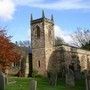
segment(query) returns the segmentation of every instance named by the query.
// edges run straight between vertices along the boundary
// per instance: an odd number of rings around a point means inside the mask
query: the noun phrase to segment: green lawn
[[[63,81],[59,81],[58,85],[55,87],[50,86],[47,81],[48,80],[43,78],[37,77],[39,78],[34,78],[36,79],[38,83],[37,90],[85,90],[85,87],[83,79],[82,81],[79,81],[77,82],[75,87],[70,87],[65,85]],[[9,83],[6,87],[6,90],[29,90],[29,83],[32,78],[23,78],[11,77],[13,78],[9,78]]]

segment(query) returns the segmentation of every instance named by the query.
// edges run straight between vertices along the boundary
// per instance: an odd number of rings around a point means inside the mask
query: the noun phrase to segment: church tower
[[[33,20],[33,16],[31,14],[31,38],[32,52],[32,59],[33,67],[33,71],[37,71],[39,73],[37,74],[45,75],[47,74],[47,70],[50,54],[52,53],[54,44],[54,25],[53,16],[51,16],[51,19],[46,18],[44,14],[44,11],[42,11],[42,17],[38,19]]]

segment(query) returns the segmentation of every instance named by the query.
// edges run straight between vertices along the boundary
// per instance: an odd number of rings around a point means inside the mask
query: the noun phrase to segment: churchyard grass
[[[85,85],[83,80],[77,82],[76,86],[74,87],[70,87],[65,85],[64,81],[59,81],[57,86],[53,87],[55,86],[50,86],[47,81],[47,79],[41,77],[38,77],[34,79],[37,80],[38,85],[37,86],[37,90],[85,90]],[[25,78],[15,77],[11,77],[10,76],[9,81],[8,85],[7,85],[5,90],[29,90],[29,88],[30,80],[33,78]]]
[[[29,80],[31,79],[27,78],[15,77],[9,77],[8,80],[8,84],[6,85],[6,89],[4,90],[28,90],[29,86]]]

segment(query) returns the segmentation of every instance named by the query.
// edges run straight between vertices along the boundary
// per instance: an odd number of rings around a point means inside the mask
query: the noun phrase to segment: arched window
[[[40,27],[38,26],[36,26],[36,37],[39,38],[40,38]]]

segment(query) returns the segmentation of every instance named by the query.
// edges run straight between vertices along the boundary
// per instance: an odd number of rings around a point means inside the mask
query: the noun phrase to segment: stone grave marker
[[[73,86],[75,86],[74,74],[72,70],[70,69],[69,69],[66,74],[66,85]]]
[[[79,70],[77,70],[73,73],[75,74],[75,78],[76,80],[80,80],[81,78],[81,74]]]
[[[86,90],[90,90],[90,75],[88,73],[85,78],[86,86]]]
[[[37,81],[35,80],[31,80],[30,83],[30,89],[28,90],[37,90]]]
[[[5,76],[0,70],[0,90],[5,90]]]

